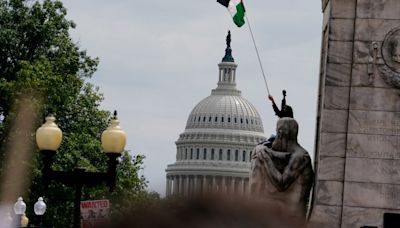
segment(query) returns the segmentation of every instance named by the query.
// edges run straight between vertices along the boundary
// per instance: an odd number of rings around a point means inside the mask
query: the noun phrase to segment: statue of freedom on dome
[[[226,38],[226,44],[228,48],[232,47],[230,46],[231,42],[231,35],[230,30],[228,30],[228,34]]]

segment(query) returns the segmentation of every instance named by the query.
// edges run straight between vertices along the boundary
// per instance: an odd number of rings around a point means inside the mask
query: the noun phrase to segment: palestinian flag
[[[217,2],[218,2],[227,8],[231,15],[232,15],[234,23],[239,27],[240,27],[244,24],[245,24],[244,18],[245,14],[245,8],[243,3],[242,0],[217,0]]]

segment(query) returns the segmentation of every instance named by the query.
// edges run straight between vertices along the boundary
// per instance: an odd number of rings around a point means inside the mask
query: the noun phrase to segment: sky
[[[188,116],[197,103],[208,96],[218,81],[218,64],[224,55],[226,33],[231,29],[233,57],[238,65],[236,82],[244,97],[254,105],[262,117],[266,137],[274,133],[277,119],[267,98],[266,90],[248,26],[250,21],[271,93],[279,105],[283,89],[287,90],[287,103],[293,107],[295,117],[299,124],[299,142],[313,157],[321,38],[322,17],[320,1],[266,0],[244,0],[248,20],[242,28],[236,27],[226,9],[214,0],[183,0],[155,1],[121,0],[116,1],[102,0],[63,0],[64,4],[68,11],[68,18],[74,21],[78,26],[70,32],[75,42],[91,56],[101,58],[98,70],[89,82],[99,87],[105,98],[101,107],[109,111],[118,110],[121,126],[127,134],[128,140],[126,148],[132,154],[142,154],[146,156],[141,172],[149,182],[148,190],[165,194],[165,170],[167,165],[175,162],[176,150],[175,142],[184,130]]]

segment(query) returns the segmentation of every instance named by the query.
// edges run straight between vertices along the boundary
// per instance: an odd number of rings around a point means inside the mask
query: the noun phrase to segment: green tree
[[[18,105],[20,95],[29,94],[38,99],[31,99],[39,108],[41,114],[37,124],[40,124],[47,110],[51,110],[56,113],[57,123],[64,133],[62,144],[55,157],[54,169],[63,170],[72,170],[75,166],[83,167],[90,171],[106,171],[106,157],[101,151],[100,136],[108,123],[110,113],[100,109],[99,105],[103,98],[96,87],[86,81],[96,71],[99,60],[89,56],[74,43],[69,34],[69,29],[75,28],[75,23],[65,18],[67,13],[62,3],[56,0],[33,1],[17,0],[0,0],[0,141],[1,145],[0,156],[2,162],[5,154],[4,146],[11,139],[8,135],[11,123],[16,113],[12,107]],[[132,203],[153,199],[159,196],[145,192],[146,182],[143,177],[139,177],[138,173],[145,157],[138,155],[133,158],[126,151],[121,158],[117,173],[117,184],[116,189],[111,195],[105,186],[84,188],[83,199],[110,198],[115,212],[122,210]],[[53,183],[45,189],[42,183],[40,170],[42,165],[39,153],[35,153],[30,163],[31,171],[31,182],[26,201],[32,206],[39,196],[44,196],[49,205],[44,221],[44,227],[67,227],[71,226],[74,192],[61,184]],[[28,210],[28,217],[34,220],[33,212]],[[30,136],[33,140],[34,132]]]

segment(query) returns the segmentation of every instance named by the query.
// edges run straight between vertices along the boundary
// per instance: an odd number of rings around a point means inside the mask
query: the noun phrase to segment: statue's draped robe
[[[273,151],[271,149],[261,144],[256,146],[252,152],[251,165],[250,188],[251,196],[265,201],[277,207],[277,209],[287,212],[290,217],[300,217],[304,218],[306,213],[306,204],[312,186],[313,178],[313,173],[311,165],[311,161],[307,152],[298,144],[296,139],[295,146],[295,150],[290,152],[274,152],[277,156],[267,152],[267,150]],[[277,172],[283,174],[285,171],[291,175],[282,175],[282,179],[289,176],[290,180],[285,182],[283,181],[287,185],[281,184],[277,186],[277,181],[272,178],[275,178],[272,172]],[[296,167],[290,167],[289,163],[292,165],[296,163]],[[268,160],[269,158],[273,164],[269,163]],[[291,169],[293,171],[288,171],[287,169]]]

